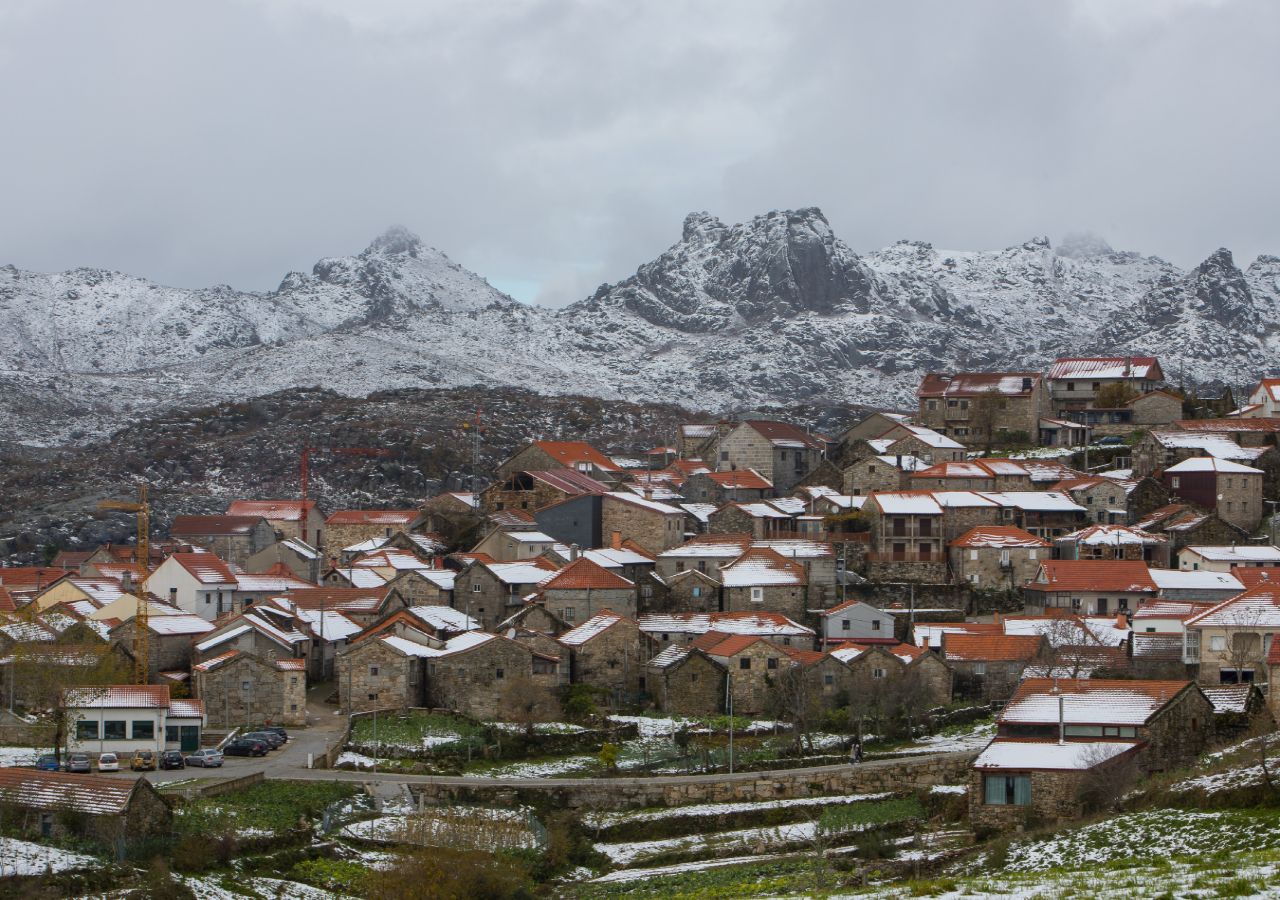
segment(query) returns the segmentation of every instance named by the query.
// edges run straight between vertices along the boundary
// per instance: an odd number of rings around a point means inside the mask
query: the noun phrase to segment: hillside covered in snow
[[[1147,352],[1163,357],[1167,374],[1194,382],[1245,384],[1273,368],[1280,342],[1280,257],[1262,256],[1243,269],[1222,249],[1191,271],[1094,241],[1073,241],[1055,249],[1043,238],[998,251],[955,252],[908,240],[860,257],[835,236],[821,211],[812,208],[768,213],[734,226],[703,213],[690,214],[674,246],[630,276],[560,311],[519,304],[402,228],[391,229],[355,256],[319,260],[310,274],[291,272],[269,293],[169,288],[116,272],[88,268],[47,275],[0,266],[0,419],[13,439],[55,444],[111,431],[130,419],[165,408],[251,397],[299,386],[320,386],[351,396],[402,388],[516,385],[542,393],[669,401],[709,411],[782,403],[909,405],[920,374],[931,369],[1038,367],[1059,354]]]

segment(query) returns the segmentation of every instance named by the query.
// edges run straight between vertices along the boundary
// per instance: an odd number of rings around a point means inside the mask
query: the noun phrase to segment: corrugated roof
[[[133,794],[142,778],[131,779],[82,774],[43,771],[18,767],[0,768],[0,802],[7,806],[41,810],[71,810],[94,815],[120,815],[126,812]]]

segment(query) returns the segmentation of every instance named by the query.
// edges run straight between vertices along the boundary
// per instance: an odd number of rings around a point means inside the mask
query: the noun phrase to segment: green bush
[[[330,890],[359,894],[370,871],[359,862],[324,858],[316,858],[298,861],[288,871],[287,878]]]

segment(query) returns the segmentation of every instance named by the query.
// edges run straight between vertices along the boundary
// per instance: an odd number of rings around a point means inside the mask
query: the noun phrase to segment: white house
[[[239,587],[237,576],[223,560],[209,552],[173,553],[146,580],[144,589],[183,610],[211,621],[233,610],[235,594]]]
[[[1182,549],[1178,554],[1179,568],[1183,570],[1221,572],[1228,572],[1237,568],[1262,567],[1280,567],[1280,548],[1272,545],[1231,545],[1229,546],[1189,546]]]
[[[1240,410],[1238,414],[1248,417],[1280,417],[1280,379],[1274,378],[1263,378],[1249,395],[1247,404]]]
[[[897,645],[897,641],[894,635],[894,617],[890,614],[859,600],[851,600],[821,612],[823,645],[848,641],[860,643],[883,643]]]
[[[205,720],[203,705],[200,700],[170,699],[168,685],[112,685],[114,686],[68,688],[63,695],[63,706],[69,717],[67,750],[71,752],[84,752],[94,755],[109,752],[120,754],[123,764],[135,750],[149,750],[157,754],[168,748],[192,753],[199,748]]]

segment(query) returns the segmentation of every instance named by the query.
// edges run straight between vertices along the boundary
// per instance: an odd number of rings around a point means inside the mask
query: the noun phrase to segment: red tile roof
[[[118,815],[126,812],[133,794],[142,778],[115,778],[106,776],[43,771],[18,767],[0,768],[0,803],[17,808],[73,810],[94,815]]]
[[[957,548],[1007,547],[1050,548],[1050,543],[1016,526],[984,525],[970,529],[948,545]]]
[[[536,441],[532,444],[554,459],[572,469],[577,462],[586,462],[603,471],[618,472],[623,471],[605,455],[587,443],[575,441]]]
[[[735,488],[751,490],[770,490],[774,485],[756,470],[748,468],[748,469],[717,472],[708,473],[708,477],[715,483],[726,488]]]
[[[593,589],[616,590],[634,590],[634,583],[604,568],[584,556],[566,566],[553,576],[539,585],[539,590],[580,590]]]
[[[202,583],[213,584],[236,583],[236,577],[224,561],[212,553],[175,553],[170,558],[194,576]]]
[[[1027,584],[1026,589],[1051,592],[1059,592],[1158,593],[1158,588],[1152,580],[1145,562],[1124,560],[1050,560],[1042,563],[1037,579]]]
[[[824,449],[824,443],[802,429],[789,423],[766,420],[747,420],[743,422],[769,441],[797,442],[806,448],[820,450]]]
[[[407,525],[411,523],[420,515],[419,511],[414,509],[400,510],[338,510],[331,514],[325,521],[325,525]]]
[[[7,587],[0,586],[0,613],[9,613],[16,612],[17,607],[14,599],[11,593]]]
[[[718,632],[707,632],[692,642],[691,647],[702,650],[714,656],[724,657],[733,656],[762,641],[774,647],[767,639],[759,635],[739,634],[726,634]]]
[[[1275,582],[1280,583],[1280,570],[1270,566],[1252,567],[1239,566],[1230,570],[1230,575],[1235,578],[1247,589],[1255,587],[1264,582]]]
[[[1024,635],[978,634],[955,632],[943,634],[942,647],[944,659],[951,661],[1028,661],[1035,657],[1047,641],[1042,635]]]
[[[610,491],[610,487],[586,474],[570,468],[565,468],[556,470],[546,470],[526,471],[525,473],[533,479],[548,485],[564,493],[572,496],[588,494],[606,493]]]
[[[62,578],[72,574],[59,568],[40,566],[38,567],[0,567],[0,585],[15,591],[27,591],[46,588]]]
[[[1217,419],[1180,420],[1173,423],[1174,427],[1186,432],[1220,432],[1224,433],[1245,432],[1280,433],[1280,418],[1266,418],[1230,417]]]

